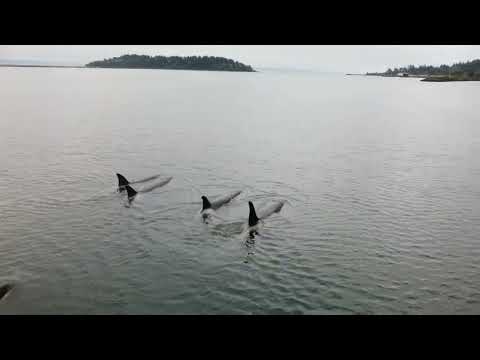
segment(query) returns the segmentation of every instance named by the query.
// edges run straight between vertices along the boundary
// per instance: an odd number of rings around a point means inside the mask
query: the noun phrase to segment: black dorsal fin
[[[254,226],[258,223],[259,219],[256,214],[256,212],[252,202],[250,200],[249,202],[249,216],[248,223],[250,227],[253,226]]]
[[[137,193],[138,192],[133,189],[133,188],[128,185],[126,185],[125,188],[126,188],[129,200],[133,198]]]
[[[210,202],[205,195],[201,197],[203,202],[202,209],[202,211],[208,209],[212,207],[211,203]]]
[[[117,175],[119,183],[119,190],[122,191],[123,191],[125,186],[129,184],[129,181],[122,175],[118,173],[115,175]]]
[[[13,286],[12,284],[6,284],[2,286],[0,286],[0,300],[4,297],[12,290]]]

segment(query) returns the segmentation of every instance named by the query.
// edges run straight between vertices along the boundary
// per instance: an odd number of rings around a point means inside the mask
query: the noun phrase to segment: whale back
[[[139,192],[143,193],[152,191],[157,188],[164,186],[169,183],[172,179],[172,177],[169,177],[159,182],[151,184],[150,186],[140,189]]]

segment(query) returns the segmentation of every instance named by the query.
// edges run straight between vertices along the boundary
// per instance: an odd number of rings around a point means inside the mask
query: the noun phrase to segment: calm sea
[[[251,73],[101,69],[0,68],[0,284],[15,283],[15,288],[0,304],[0,314],[480,314],[480,82],[425,83],[415,79],[366,77],[302,72],[270,71]],[[123,195],[116,193],[117,171],[133,181],[156,174],[174,177],[169,184],[138,196],[129,208]],[[281,212],[265,220],[264,228],[253,243],[247,243],[241,232],[248,215],[248,200],[259,209],[277,200],[287,201]],[[242,194],[220,210],[208,225],[199,219],[202,194],[212,198],[240,189]],[[137,190],[149,184],[137,184]]]

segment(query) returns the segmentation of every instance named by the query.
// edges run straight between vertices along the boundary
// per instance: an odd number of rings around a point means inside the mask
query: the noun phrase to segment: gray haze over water
[[[480,97],[479,82],[426,83],[411,79],[347,76],[332,74],[272,71],[245,73],[145,70],[24,68],[0,68],[0,193],[0,285],[12,281],[16,286],[8,297],[0,302],[0,313],[133,314],[471,314],[480,312],[480,125],[476,103]],[[138,195],[129,208],[124,195],[116,192],[116,171],[135,181],[159,173],[161,178],[174,177],[166,186]],[[278,200],[288,201],[280,212],[266,219],[260,235],[249,245],[242,236],[242,227],[248,218],[248,200],[260,209]],[[213,199],[236,190],[244,190],[207,225],[200,220],[201,194]]]

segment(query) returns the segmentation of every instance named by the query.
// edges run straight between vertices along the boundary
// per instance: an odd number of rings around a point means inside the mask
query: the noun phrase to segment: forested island
[[[430,66],[425,65],[417,66],[412,65],[405,67],[390,69],[383,73],[366,73],[366,75],[392,77],[411,77],[424,78],[420,81],[442,82],[449,81],[480,81],[480,59],[470,61],[457,63],[452,65]]]
[[[159,56],[137,55],[123,55],[123,56],[91,62],[84,66],[94,68],[126,68],[149,69],[189,70],[224,71],[249,72],[256,72],[252,67],[233,60],[221,57],[205,56],[189,56],[185,57],[173,56]]]

